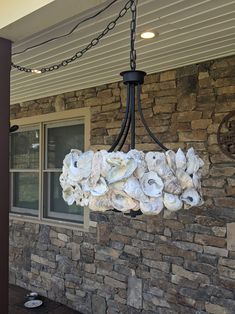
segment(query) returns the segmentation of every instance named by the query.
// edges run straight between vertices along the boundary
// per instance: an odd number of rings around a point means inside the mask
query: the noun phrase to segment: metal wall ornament
[[[136,52],[135,48],[137,1],[132,0],[131,8],[132,16],[130,27],[130,70],[120,73],[127,90],[126,111],[119,133],[109,151],[102,150],[97,152],[89,151],[83,153],[75,149],[65,156],[62,173],[60,177],[63,198],[70,206],[74,203],[80,206],[88,206],[91,210],[104,212],[110,210],[118,211],[133,217],[141,214],[150,215],[158,215],[164,208],[170,211],[177,211],[181,209],[188,209],[193,206],[199,206],[203,204],[201,188],[201,172],[204,162],[191,147],[185,154],[180,148],[176,152],[167,149],[151,131],[144,117],[141,106],[141,86],[144,82],[145,72],[136,70]],[[164,152],[143,152],[135,149],[135,126],[136,104],[139,115],[144,127],[151,138]],[[121,151],[127,139],[130,132],[130,150],[125,153]]]
[[[235,159],[235,111],[232,111],[224,117],[219,126],[217,133],[217,140],[220,148],[225,155],[230,158]]]

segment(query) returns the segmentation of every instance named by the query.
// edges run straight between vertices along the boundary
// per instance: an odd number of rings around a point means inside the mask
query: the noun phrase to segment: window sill
[[[89,228],[92,227],[96,227],[97,225],[97,223],[93,221],[89,221],[89,225],[87,226],[86,226],[83,224],[69,222],[44,218],[40,220],[38,217],[28,216],[23,215],[14,213],[10,213],[9,217],[11,221],[12,220],[15,220],[38,224],[51,226],[54,227],[61,227],[66,229],[75,230],[86,232],[89,232]]]

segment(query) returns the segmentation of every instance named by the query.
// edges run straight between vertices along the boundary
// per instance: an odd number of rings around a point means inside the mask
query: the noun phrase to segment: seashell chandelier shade
[[[181,209],[188,209],[193,206],[199,206],[203,204],[200,181],[201,177],[201,172],[204,162],[195,152],[191,147],[186,154],[180,149],[176,152],[169,150],[165,153],[153,152],[149,152],[145,153],[134,149],[126,153],[118,151],[114,152],[108,152],[104,150],[95,152],[91,151],[84,152],[74,149],[65,157],[63,164],[63,169],[60,179],[60,183],[63,190],[63,198],[70,206],[74,203],[80,206],[88,206],[91,210],[104,212],[113,209],[135,217],[137,214],[157,215],[165,208],[170,211],[177,211]]]
[[[104,150],[95,152],[91,151],[84,152],[74,149],[64,158],[63,169],[60,180],[64,200],[70,205],[74,203],[80,206],[86,206],[95,211],[104,212],[110,210],[119,211],[134,217],[140,214],[151,215],[157,215],[165,208],[170,211],[177,211],[181,209],[188,209],[193,206],[199,206],[203,204],[201,189],[201,169],[205,163],[196,153],[192,147],[185,153],[180,149],[176,152],[167,149],[150,130],[144,117],[141,106],[141,86],[144,82],[145,72],[136,70],[135,34],[136,30],[136,0],[133,0],[130,8],[132,13],[131,28],[131,41],[130,62],[131,70],[121,73],[127,92],[125,115],[118,135],[108,152]],[[150,137],[165,152],[143,152],[135,149],[135,116],[136,106],[143,125]],[[121,151],[130,132],[130,150],[126,153]]]

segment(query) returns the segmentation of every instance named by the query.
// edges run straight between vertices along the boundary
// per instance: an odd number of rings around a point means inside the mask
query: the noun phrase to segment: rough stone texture
[[[130,276],[128,280],[128,290],[127,303],[128,305],[137,309],[141,309],[142,307],[142,279],[137,278],[134,276]]]
[[[10,281],[16,284],[60,302],[83,313],[115,313],[171,314],[184,313],[197,314],[212,313],[216,314],[235,313],[235,237],[234,233],[235,215],[235,162],[224,155],[218,147],[216,133],[220,122],[227,113],[235,109],[235,57],[229,57],[147,76],[141,94],[144,113],[149,126],[165,145],[171,149],[195,147],[205,162],[202,184],[205,203],[202,207],[174,213],[166,211],[155,217],[140,217],[132,219],[119,213],[91,213],[91,219],[97,222],[97,228],[90,228],[89,232],[85,232],[14,220],[10,220]],[[124,115],[125,101],[125,87],[120,82],[46,98],[11,106],[11,118],[17,118],[87,106],[91,108],[91,148],[96,149],[109,148],[119,129]],[[157,148],[147,135],[137,115],[137,149],[152,150]],[[129,279],[135,272],[134,285],[138,288],[134,293]]]
[[[227,249],[233,251],[235,251],[235,223],[228,223],[227,226]]]

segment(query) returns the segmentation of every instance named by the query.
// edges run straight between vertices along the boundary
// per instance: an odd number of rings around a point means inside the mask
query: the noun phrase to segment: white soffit
[[[148,73],[153,73],[220,57],[232,55],[235,53],[235,0],[139,0],[137,27],[137,68]],[[130,11],[126,16],[119,21],[115,29],[79,60],[72,63],[65,67],[50,73],[38,74],[30,74],[13,70],[11,76],[11,104],[17,103],[90,87],[113,82],[120,80],[119,72],[129,69],[129,37]],[[116,17],[119,11],[127,1],[120,0],[97,18],[81,25],[72,35],[26,52],[13,58],[14,63],[33,68],[39,68],[57,63],[73,55],[79,50],[84,47],[105,28],[108,23]],[[15,42],[13,46],[13,52],[19,51],[24,48],[58,35],[68,32],[78,21],[95,12],[105,4],[102,5],[59,24],[55,27],[19,42]],[[140,39],[140,33],[145,30],[151,30],[157,32],[159,36],[149,40]]]

